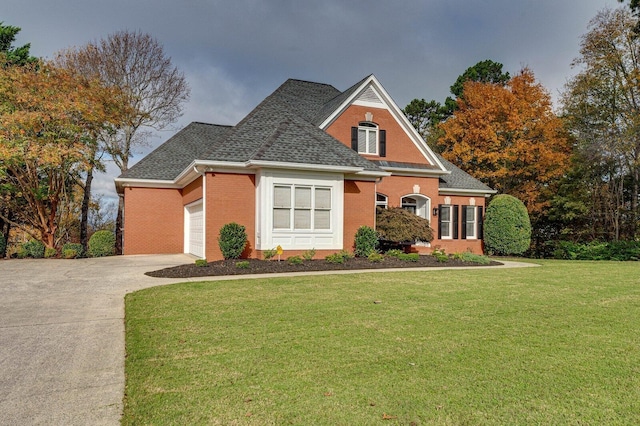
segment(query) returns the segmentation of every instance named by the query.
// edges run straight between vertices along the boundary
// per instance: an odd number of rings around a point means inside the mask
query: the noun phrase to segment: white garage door
[[[188,252],[203,259],[204,257],[204,237],[203,226],[204,222],[203,217],[203,207],[202,203],[201,203],[187,207],[187,215],[186,219],[188,222],[187,226],[188,234]]]

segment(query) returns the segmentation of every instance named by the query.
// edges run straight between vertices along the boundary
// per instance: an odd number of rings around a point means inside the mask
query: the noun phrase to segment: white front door
[[[185,245],[188,253],[192,254],[200,258],[204,258],[204,226],[203,206],[202,202],[200,202],[186,207],[186,213],[185,217],[186,223],[185,229],[187,242]]]

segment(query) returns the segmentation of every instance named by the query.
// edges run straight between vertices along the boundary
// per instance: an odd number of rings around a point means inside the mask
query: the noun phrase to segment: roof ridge
[[[279,122],[276,128],[263,144],[258,147],[249,157],[251,159],[258,157],[262,154],[275,143],[278,138],[291,124],[291,120],[288,118]]]

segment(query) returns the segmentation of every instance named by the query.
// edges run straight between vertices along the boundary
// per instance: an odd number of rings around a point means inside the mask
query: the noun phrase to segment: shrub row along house
[[[317,258],[342,250],[352,250],[357,229],[363,225],[376,228],[376,208],[402,207],[430,221],[434,232],[434,241],[416,243],[413,249],[424,253],[438,246],[449,252],[464,251],[482,252],[482,221],[485,201],[494,191],[433,152],[412,126],[377,79],[372,74],[342,93],[330,85],[297,80],[287,80],[234,127],[193,122],[116,179],[117,192],[124,197],[124,254],[188,253],[211,260],[223,258],[217,243],[218,232],[225,223],[236,222],[246,227],[249,242],[242,257],[261,257],[261,252],[280,245],[289,256],[315,248]]]

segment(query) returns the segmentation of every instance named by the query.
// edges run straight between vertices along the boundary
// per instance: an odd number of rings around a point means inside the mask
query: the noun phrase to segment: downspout
[[[206,187],[206,169],[202,171],[199,171],[198,166],[194,164],[194,171],[202,177],[202,192],[203,214],[203,234],[202,238],[203,242],[203,256],[206,260],[207,256],[207,242],[206,237],[207,231],[206,233],[207,227],[206,223],[207,221],[207,207],[206,192],[207,194]]]

